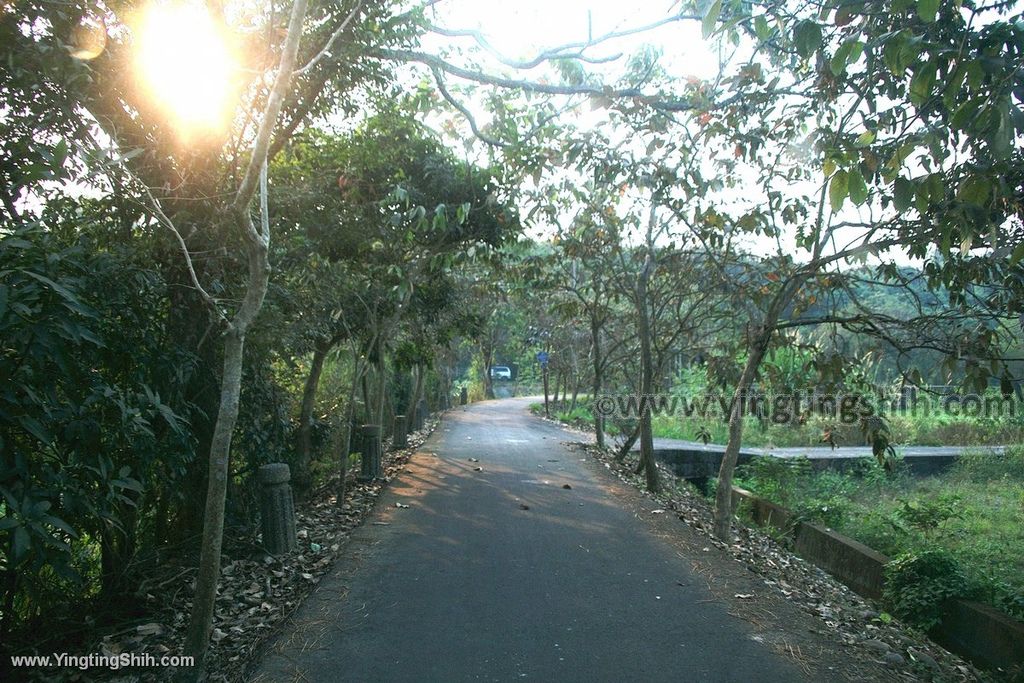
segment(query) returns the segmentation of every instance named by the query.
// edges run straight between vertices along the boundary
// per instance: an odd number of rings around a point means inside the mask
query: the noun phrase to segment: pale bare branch
[[[487,144],[496,147],[508,147],[507,143],[483,133],[479,128],[472,113],[463,105],[457,101],[445,87],[442,74],[437,68],[431,68],[439,91],[442,96],[450,105],[461,113],[468,123],[474,135],[479,139]]]
[[[555,95],[584,95],[607,98],[631,98],[653,108],[665,111],[690,111],[696,106],[689,100],[648,94],[636,88],[621,89],[607,86],[587,85],[552,84],[520,79],[513,79],[456,66],[435,55],[415,51],[377,48],[368,54],[385,60],[403,62],[418,62],[458,78],[494,86],[500,88]]]
[[[329,55],[335,43],[341,36],[350,23],[355,18],[362,8],[363,4],[363,0],[359,0],[356,5],[334,32],[325,44],[323,48],[304,66],[294,72],[292,76],[301,76],[315,67],[325,58]]]

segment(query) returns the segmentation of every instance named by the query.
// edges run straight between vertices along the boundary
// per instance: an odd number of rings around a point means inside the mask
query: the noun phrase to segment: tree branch
[[[383,60],[403,62],[417,62],[459,78],[500,88],[555,95],[585,95],[610,98],[632,98],[654,108],[665,111],[690,111],[696,106],[687,100],[670,99],[648,94],[635,88],[623,89],[601,86],[550,84],[527,80],[506,78],[456,66],[434,55],[408,50],[379,48],[369,51],[369,55]]]
[[[594,64],[607,63],[621,58],[621,53],[611,56],[591,58],[584,55],[587,49],[612,40],[650,31],[673,22],[684,20],[701,20],[700,15],[682,13],[645,25],[620,31],[612,31],[596,38],[566,44],[544,50],[531,60],[517,60],[509,58],[493,47],[481,31],[469,29],[449,29],[432,24],[428,25],[428,30],[447,37],[470,37],[482,48],[502,63],[515,69],[530,69],[552,59],[574,59]]]
[[[260,242],[260,234],[253,228],[251,220],[248,216],[248,208],[256,191],[257,179],[261,169],[266,160],[272,134],[275,127],[291,82],[297,56],[308,0],[295,0],[291,14],[278,72],[269,96],[252,150],[248,165],[231,208],[247,224],[250,237]]]
[[[501,148],[508,147],[508,143],[501,141],[482,132],[479,128],[471,112],[454,98],[444,85],[443,78],[439,69],[431,68],[439,91],[443,98],[454,108],[460,112],[467,121],[474,135],[479,139],[489,145]]]
[[[330,37],[321,50],[304,66],[293,72],[292,76],[300,76],[311,70],[323,60],[331,51],[335,43],[362,8],[363,4],[363,0],[358,0],[357,4],[342,22]]]

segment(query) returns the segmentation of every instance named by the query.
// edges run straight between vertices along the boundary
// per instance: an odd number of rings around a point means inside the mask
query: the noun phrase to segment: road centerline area
[[[446,414],[443,424],[391,485],[372,517],[353,537],[370,541],[346,550],[351,557],[322,582],[263,661],[256,680],[361,681],[624,681],[804,681],[800,668],[756,640],[751,624],[731,615],[672,546],[653,535],[567,444],[568,433],[529,415],[524,400],[482,402]]]

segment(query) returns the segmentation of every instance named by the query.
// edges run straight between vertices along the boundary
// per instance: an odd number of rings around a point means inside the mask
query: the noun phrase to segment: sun
[[[238,65],[227,34],[201,3],[182,1],[165,3],[152,2],[141,13],[135,27],[134,36],[136,73],[148,94],[157,105],[169,113],[180,132],[187,135],[222,130],[228,123],[235,100]]]

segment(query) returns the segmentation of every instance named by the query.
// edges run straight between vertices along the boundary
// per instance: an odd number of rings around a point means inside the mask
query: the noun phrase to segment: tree
[[[870,2],[858,7],[811,2],[797,9],[770,2],[757,9],[715,3],[708,25],[721,18],[724,39],[745,35],[755,46],[751,57],[736,66],[721,97],[730,103],[699,114],[694,124],[713,130],[723,152],[732,146],[735,158],[757,169],[765,209],[723,221],[739,230],[777,230],[779,221],[795,229],[797,246],[807,252],[806,260],[774,275],[762,316],[747,327],[747,357],[730,415],[729,441],[720,472],[716,503],[716,536],[728,541],[731,512],[731,478],[742,437],[742,396],[748,391],[776,330],[803,288],[826,270],[832,274],[843,261],[870,256],[880,259],[879,273],[892,276],[894,265],[885,261],[889,249],[899,249],[916,258],[930,259],[929,248],[937,248],[945,259],[941,265],[932,260],[933,282],[951,286],[954,299],[973,276],[1016,268],[1004,233],[1008,220],[1021,214],[1006,175],[1014,176],[1021,160],[1010,142],[1024,122],[1013,102],[1020,77],[1011,66],[1024,45],[1024,34],[1010,22],[980,19],[987,9],[971,5],[962,12],[950,4],[898,2],[891,6]],[[713,247],[719,227],[686,220]],[[843,208],[848,200],[870,215],[859,220]],[[675,214],[684,221],[689,214],[681,204]],[[972,246],[987,242],[985,250],[972,253]],[[725,168],[736,163],[730,160],[717,162]],[[779,76],[770,79],[766,65]],[[815,188],[803,197],[801,187]]]

